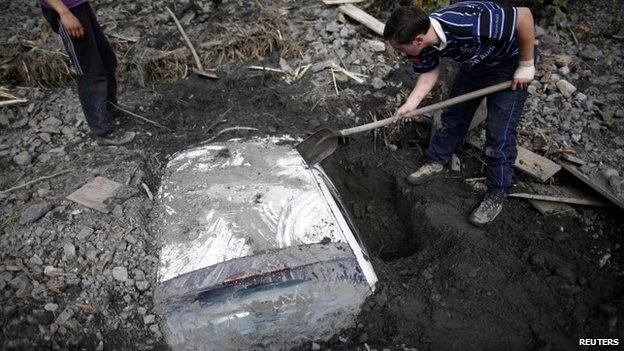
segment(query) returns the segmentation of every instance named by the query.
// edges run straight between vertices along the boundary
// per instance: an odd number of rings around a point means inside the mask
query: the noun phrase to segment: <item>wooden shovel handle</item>
[[[403,115],[396,115],[392,117],[355,127],[341,130],[338,132],[341,136],[345,136],[370,130],[385,126],[404,118],[409,118],[441,109],[479,97],[510,88],[513,81],[507,81],[462,95],[437,103],[424,107]]]

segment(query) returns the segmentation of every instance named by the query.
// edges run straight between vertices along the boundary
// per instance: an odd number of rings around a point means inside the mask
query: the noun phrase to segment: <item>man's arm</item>
[[[516,88],[525,88],[533,79],[535,74],[534,59],[534,42],[535,38],[534,27],[534,20],[530,9],[525,7],[518,7],[517,12],[518,16],[515,27],[518,40],[520,60],[519,66],[514,75],[512,86],[512,90],[516,90]]]
[[[68,7],[64,4],[62,0],[44,0],[46,4],[56,11],[59,15],[61,24],[69,34],[71,36],[77,38],[82,38],[84,35],[84,31],[83,27],[80,22],[71,12]]]
[[[408,97],[405,103],[396,111],[395,115],[402,115],[413,111],[417,109],[420,103],[427,95],[432,89],[435,85],[438,79],[440,72],[439,67],[431,71],[421,74],[418,78],[416,84],[414,88]]]

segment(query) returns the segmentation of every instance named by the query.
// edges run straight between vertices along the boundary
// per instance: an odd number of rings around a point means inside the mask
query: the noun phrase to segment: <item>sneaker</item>
[[[443,165],[439,163],[431,162],[423,165],[415,172],[411,174],[407,177],[408,182],[414,185],[419,185],[424,183],[432,178],[437,175],[443,173],[445,169]]]
[[[134,138],[136,134],[135,132],[127,132],[121,129],[119,129],[100,138],[105,143],[113,145],[122,145],[131,142]]]
[[[482,226],[493,221],[498,215],[501,211],[503,206],[504,198],[504,194],[497,195],[493,195],[487,194],[478,207],[471,213],[468,219],[471,224],[478,226]]]

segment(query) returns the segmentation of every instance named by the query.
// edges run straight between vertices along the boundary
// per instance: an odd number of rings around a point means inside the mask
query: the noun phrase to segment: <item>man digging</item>
[[[102,141],[109,144],[119,145],[131,142],[135,136],[135,132],[127,132],[119,128],[115,123],[113,118],[114,106],[117,102],[116,94],[117,86],[115,75],[117,61],[115,55],[98,23],[92,8],[86,0],[39,0],[43,15],[50,24],[55,32],[59,34],[77,74],[77,82],[79,99],[88,124],[93,134],[100,136]]]
[[[516,130],[527,95],[526,87],[534,78],[534,22],[530,9],[520,7],[505,7],[488,1],[467,1],[454,4],[427,15],[423,10],[417,7],[401,7],[392,14],[385,26],[384,37],[394,48],[410,56],[414,71],[419,74],[415,87],[403,105],[395,112],[399,116],[414,110],[431,90],[438,79],[440,57],[450,57],[461,64],[450,92],[450,98],[509,80],[513,81],[511,88],[487,95],[487,110],[485,154],[487,158],[486,182],[487,194],[481,203],[468,217],[472,224],[480,226],[493,221],[501,211],[504,199],[513,177],[513,165],[517,156],[516,141]],[[482,99],[478,98],[446,108],[441,115],[442,126],[434,135],[427,151],[425,163],[407,178],[410,183],[417,185],[445,172],[445,165],[467,133],[471,120]]]

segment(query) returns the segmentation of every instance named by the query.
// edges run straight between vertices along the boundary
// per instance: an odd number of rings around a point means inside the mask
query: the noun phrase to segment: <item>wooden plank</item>
[[[365,1],[363,0],[322,0],[325,5],[339,5],[344,4],[359,3]]]
[[[546,182],[549,179],[561,169],[561,166],[549,159],[541,156],[523,147],[519,146],[517,147],[518,155],[514,164],[515,168],[527,174],[536,178],[542,182]]]
[[[578,214],[574,208],[569,205],[565,203],[554,202],[544,201],[540,200],[528,199],[528,202],[543,215],[557,215],[561,214],[577,216]]]
[[[542,182],[544,182],[549,179],[561,169],[560,165],[525,148],[517,145],[517,150],[518,154],[513,167],[533,177]],[[476,148],[483,149],[483,142],[473,137],[469,137],[467,140],[468,143]]]
[[[339,10],[346,15],[352,18],[381,36],[383,36],[383,32],[385,27],[384,23],[383,23],[367,13],[356,6],[351,4],[344,4],[339,7]]]
[[[509,196],[514,197],[539,200],[591,206],[597,206],[599,207],[606,206],[605,202],[581,191],[577,189],[566,187],[533,183],[531,184],[521,184],[513,188]]]
[[[115,192],[122,184],[103,177],[97,177],[92,180],[65,198],[69,200],[104,213],[108,213],[109,210],[104,202],[107,199],[113,196]]]
[[[583,173],[574,165],[564,161],[560,160],[559,164],[565,169],[580,180],[605,197],[624,210],[624,197],[616,195],[613,191],[611,191],[607,180],[601,177],[595,177],[591,178]]]
[[[562,157],[565,160],[575,164],[582,165],[586,164],[587,163],[583,160],[572,155],[567,154],[563,154]]]

